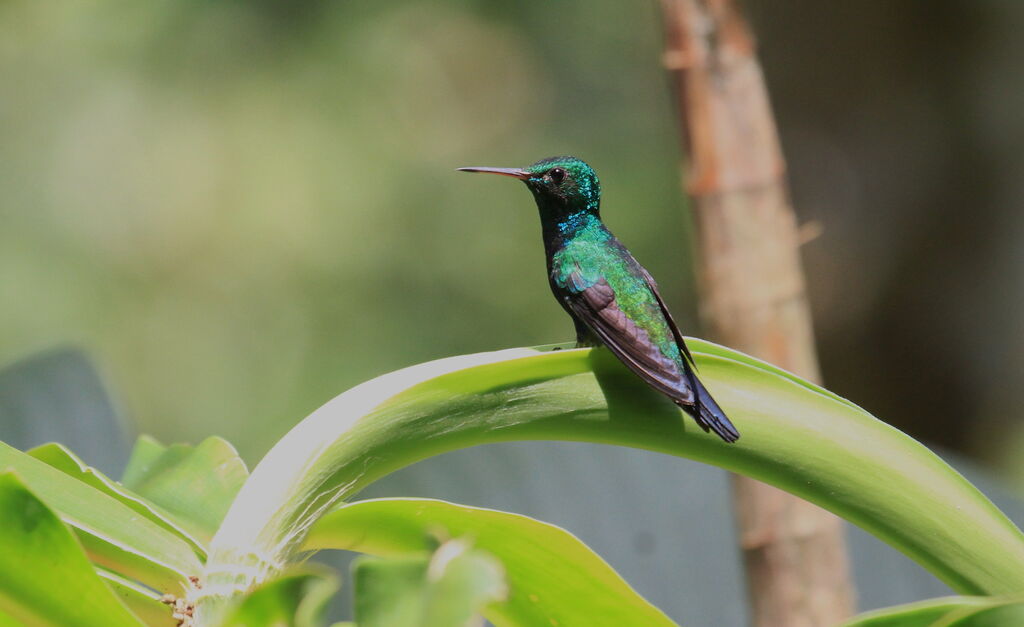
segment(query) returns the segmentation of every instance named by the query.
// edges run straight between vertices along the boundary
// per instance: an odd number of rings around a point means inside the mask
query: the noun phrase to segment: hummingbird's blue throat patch
[[[610,238],[610,233],[605,229],[602,226],[599,218],[588,210],[571,214],[556,225],[559,233],[563,238],[580,235],[590,235],[584,239],[599,241],[605,241]]]

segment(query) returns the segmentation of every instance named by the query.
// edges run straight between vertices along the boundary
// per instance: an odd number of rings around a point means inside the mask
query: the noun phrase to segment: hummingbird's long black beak
[[[531,177],[531,173],[519,168],[503,168],[481,167],[465,167],[456,169],[458,171],[484,173],[489,173],[512,177],[525,180]]]

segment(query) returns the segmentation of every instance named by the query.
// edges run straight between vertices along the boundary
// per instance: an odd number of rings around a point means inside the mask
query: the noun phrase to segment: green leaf
[[[355,590],[355,618],[359,627],[463,627],[474,624],[483,625],[478,615],[486,604],[504,599],[506,591],[501,563],[483,551],[472,549],[466,540],[457,539],[443,543],[433,554],[425,553],[388,558],[360,558],[352,565]]]
[[[946,597],[871,611],[853,618],[841,627],[1010,627],[1024,624],[1024,604],[1018,599],[999,597],[964,597]]]
[[[148,627],[177,627],[179,622],[172,617],[173,611],[169,606],[161,601],[161,596],[149,589],[101,568],[97,568],[96,572],[120,600]]]
[[[0,546],[5,547],[0,553],[0,609],[11,617],[32,625],[117,627],[142,624],[117,598],[96,574],[81,548],[70,531],[50,509],[12,472],[0,473]]]
[[[993,597],[944,597],[871,611],[855,617],[843,625],[843,627],[932,627],[944,617],[966,610],[991,607],[993,601]]]
[[[714,464],[785,489],[856,523],[914,559],[961,594],[1011,594],[1024,589],[1024,536],[985,496],[923,445],[833,394],[747,356],[694,339],[690,344],[703,380],[743,434],[738,443],[730,445],[702,431],[677,408],[622,367],[601,356],[604,349],[546,351],[519,349],[449,358],[390,373],[347,391],[300,423],[268,453],[239,494],[211,546],[208,569],[229,588],[245,587],[287,561],[302,546],[304,531],[335,503],[351,497],[367,484],[399,468],[447,451],[492,442],[523,440],[577,440],[643,448]],[[253,555],[263,564],[251,569]]]
[[[576,537],[561,528],[521,515],[427,499],[375,499],[344,505],[322,518],[310,532],[304,549],[342,549],[387,556],[428,549],[428,533],[441,529],[450,536],[472,538],[474,545],[498,558],[505,568],[510,592],[506,601],[490,605],[486,618],[496,625],[529,625],[572,624],[574,618],[587,615],[587,624],[594,627],[639,624],[650,626],[675,625],[663,613],[640,596],[605,562]]]
[[[188,522],[184,523],[168,512],[110,479],[97,470],[88,466],[63,445],[50,443],[28,450],[27,454],[108,495],[162,527],[173,532],[190,543],[201,557],[205,557],[205,546],[189,528]]]
[[[965,615],[939,622],[935,627],[1016,627],[1024,624],[1024,603],[1018,602],[1011,602],[988,608],[966,612]]]
[[[210,437],[195,447],[180,444],[165,448],[148,438],[139,440],[123,479],[125,486],[174,515],[205,545],[209,542],[248,475],[245,465],[233,447],[220,437]]]
[[[142,435],[137,440],[131,452],[130,458],[122,475],[121,484],[129,488],[136,486],[150,471],[162,455],[167,451],[168,447],[163,445],[149,435]],[[178,448],[182,455],[187,454],[188,447],[180,444]]]
[[[301,570],[296,570],[275,578],[256,588],[230,610],[226,619],[221,623],[221,627],[260,627],[264,626],[285,627],[319,627],[325,624],[325,616],[328,602],[339,588],[339,582],[336,576],[326,569],[316,569],[308,566]]]
[[[13,469],[30,490],[55,511],[60,518],[74,530],[91,560],[103,567],[162,591],[185,591],[188,576],[200,573],[202,567],[191,546],[177,535],[158,525],[107,494],[5,444],[0,441],[0,470]]]

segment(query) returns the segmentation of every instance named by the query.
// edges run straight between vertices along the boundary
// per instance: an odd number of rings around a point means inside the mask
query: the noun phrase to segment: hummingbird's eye
[[[561,183],[565,179],[566,173],[564,169],[556,167],[549,171],[548,175],[553,183],[557,185]]]

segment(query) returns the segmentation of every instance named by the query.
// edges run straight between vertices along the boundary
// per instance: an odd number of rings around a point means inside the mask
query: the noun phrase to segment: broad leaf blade
[[[189,525],[180,521],[173,515],[110,479],[95,469],[88,466],[63,445],[51,443],[28,450],[27,454],[106,494],[162,527],[178,535],[189,543],[201,556],[205,556],[205,545],[197,538],[197,534],[189,530]]]
[[[439,529],[453,537],[472,537],[474,545],[498,558],[506,570],[509,589],[508,600],[490,606],[486,617],[497,625],[572,624],[574,617],[587,616],[587,624],[595,627],[640,624],[651,626],[674,625],[663,613],[640,596],[605,562],[572,534],[558,527],[521,515],[427,499],[374,499],[345,505],[325,516],[311,530],[305,549],[342,549],[387,556],[428,549],[428,533]]]
[[[92,561],[110,570],[140,581],[151,587],[164,591],[184,591],[187,577],[201,572],[201,565],[191,546],[175,534],[147,519],[112,497],[30,456],[0,442],[0,470],[13,469],[30,490],[55,511],[62,520],[74,529]]]
[[[361,627],[462,627],[475,624],[481,625],[480,612],[487,604],[501,600],[506,594],[502,565],[484,551],[472,549],[465,540],[451,540],[441,545],[433,555],[423,552],[390,558],[360,558],[353,566],[356,623]]]
[[[1024,603],[1018,602],[1008,602],[989,608],[968,611],[962,616],[946,621],[940,622],[933,627],[1016,627],[1024,624]]]
[[[174,515],[205,545],[212,538],[229,507],[248,476],[248,471],[234,448],[220,437],[209,437],[197,446],[175,445],[159,451],[152,440],[140,440],[124,478],[125,486]]]
[[[777,375],[812,392],[824,395],[833,400],[846,405],[853,410],[873,418],[870,414],[852,402],[818,385],[768,362],[735,350],[707,341],[696,338],[687,338],[687,345],[694,351],[698,352],[707,357],[717,357],[747,365],[764,372]]]
[[[871,611],[858,616],[845,623],[841,627],[932,627],[942,623],[942,619],[968,611],[991,607],[995,600],[991,597],[945,597]]]
[[[149,473],[159,459],[168,448],[150,436],[142,435],[137,440],[131,452],[130,458],[122,475],[120,483],[126,487],[133,488]],[[183,454],[186,447],[182,446]]]
[[[0,473],[0,546],[6,547],[0,553],[0,608],[11,617],[32,625],[117,627],[141,625],[96,574],[81,548],[70,531],[50,509],[28,489],[22,481],[11,472]]]
[[[871,611],[856,617],[841,627],[1013,627],[1024,624],[1024,603],[1019,598],[993,597],[946,597]]]
[[[619,366],[602,366],[593,349],[547,352],[519,349],[450,358],[408,368],[371,380],[337,397],[294,428],[262,461],[238,496],[211,545],[210,570],[230,586],[244,585],[247,571],[257,580],[302,547],[303,531],[336,502],[352,497],[364,486],[394,470],[442,452],[492,442],[523,440],[573,440],[622,445],[677,455],[720,466],[780,487],[843,516],[907,554],[962,594],[1011,594],[1024,590],[1024,536],[984,495],[924,446],[849,403],[806,382],[727,349],[695,340],[691,345],[703,380],[743,435],[738,443],[729,445],[701,431],[674,406]],[[267,570],[239,569],[255,548]]]

